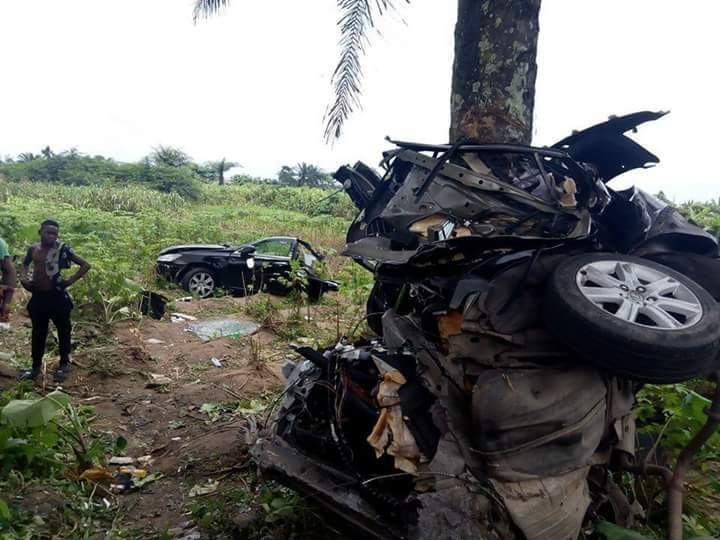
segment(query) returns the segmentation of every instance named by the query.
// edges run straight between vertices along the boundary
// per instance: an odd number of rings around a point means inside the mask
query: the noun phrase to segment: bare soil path
[[[246,486],[241,471],[249,469],[246,438],[252,423],[247,414],[232,412],[238,405],[256,407],[259,418],[282,386],[280,367],[287,355],[287,345],[271,331],[262,328],[253,335],[239,338],[227,337],[205,342],[185,330],[187,324],[146,319],[116,323],[111,330],[80,325],[76,329],[76,351],[73,357],[74,367],[62,388],[71,395],[75,404],[93,405],[97,415],[92,429],[124,437],[128,442],[126,454],[133,457],[149,456],[148,473],[161,473],[163,477],[139,490],[117,497],[118,503],[140,537],[169,537],[204,538],[206,533],[192,526],[191,506],[199,498],[189,496],[193,486],[219,480],[223,486]],[[201,318],[221,316],[217,312],[239,312],[246,298],[224,298],[178,303],[181,312]],[[29,320],[17,314],[10,333],[4,333],[2,349],[13,348],[21,358],[29,354]],[[15,365],[0,360],[0,388],[11,386]],[[36,384],[42,393],[56,388],[49,375],[56,360],[47,354],[47,374]],[[164,376],[166,384],[148,388],[151,374]],[[213,365],[212,358],[218,359],[223,367]]]

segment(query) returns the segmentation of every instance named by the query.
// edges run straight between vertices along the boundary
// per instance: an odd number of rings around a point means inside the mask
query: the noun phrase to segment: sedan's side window
[[[289,257],[291,252],[292,244],[292,240],[278,239],[271,239],[255,243],[255,254],[258,255],[276,256],[283,257]]]

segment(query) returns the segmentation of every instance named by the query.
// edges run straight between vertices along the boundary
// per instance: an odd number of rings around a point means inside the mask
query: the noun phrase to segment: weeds
[[[95,484],[81,479],[81,472],[103,462],[106,456],[119,442],[105,435],[95,433],[89,428],[95,412],[89,407],[73,407],[69,402],[69,396],[57,391],[42,397],[36,395],[28,384],[19,384],[15,388],[0,395],[0,532],[0,538],[68,537],[73,531],[91,526],[95,530],[105,527],[116,518],[117,512],[107,500],[112,495],[96,496],[98,488]],[[41,500],[42,504],[55,504],[64,511],[58,513],[46,512],[41,515],[28,503],[42,489]]]
[[[270,296],[270,295],[261,294],[251,299],[244,307],[244,311],[252,318],[262,326],[268,328],[273,328],[276,322],[278,311]]]
[[[267,538],[308,539],[335,539],[341,537],[327,527],[321,517],[321,511],[295,492],[274,482],[262,482],[252,476],[246,486],[226,489],[212,498],[200,498],[194,501],[191,507],[192,516],[202,528],[216,536],[231,534],[235,537],[250,540],[258,540]]]

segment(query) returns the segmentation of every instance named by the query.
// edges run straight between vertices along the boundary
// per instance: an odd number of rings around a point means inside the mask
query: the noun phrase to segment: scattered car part
[[[141,293],[140,305],[140,310],[143,315],[148,315],[153,318],[159,320],[164,316],[166,310],[166,306],[169,300],[164,295],[151,291],[143,290]]]
[[[653,261],[624,255],[592,253],[571,257],[559,265],[549,280],[544,305],[545,320],[549,329],[591,363],[614,373],[643,382],[658,383],[672,383],[708,374],[716,358],[720,341],[720,308],[710,294],[686,276]]]

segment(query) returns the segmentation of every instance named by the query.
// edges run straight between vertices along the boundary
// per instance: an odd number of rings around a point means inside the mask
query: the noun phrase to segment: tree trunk
[[[223,158],[219,164],[218,167],[218,171],[219,185],[223,186],[225,183],[224,179],[225,165],[225,158]]]
[[[485,142],[531,143],[535,87],[537,43],[539,28],[538,19],[541,0],[458,0],[458,18],[455,31],[455,55],[452,84],[450,141],[454,142],[463,136]]]

